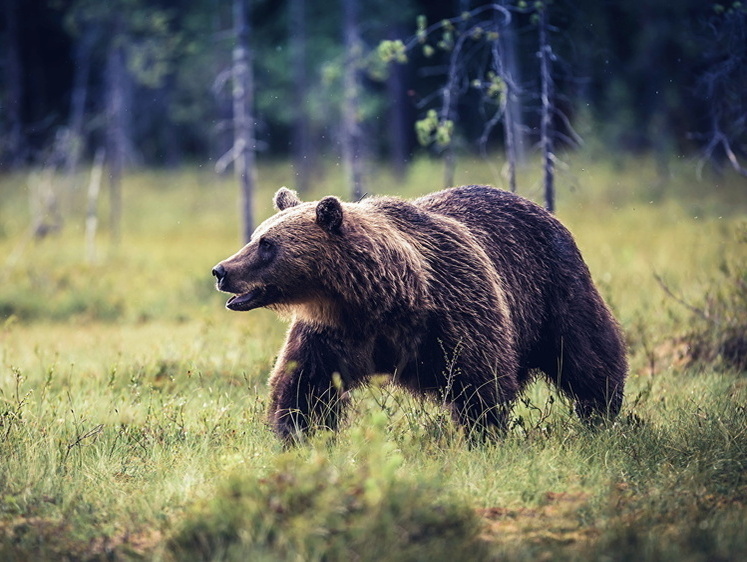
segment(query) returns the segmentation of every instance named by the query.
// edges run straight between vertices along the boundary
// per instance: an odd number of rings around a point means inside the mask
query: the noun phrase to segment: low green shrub
[[[419,479],[399,473],[404,460],[395,445],[384,438],[385,414],[379,412],[371,416],[379,419],[366,429],[357,429],[352,438],[361,448],[356,460],[337,467],[323,450],[290,452],[280,456],[266,476],[234,472],[223,480],[212,497],[193,507],[170,543],[170,549],[177,559],[211,560],[226,559],[361,560],[396,560],[463,559],[467,553],[470,560],[488,559],[487,545],[479,539],[480,521],[474,510],[446,493],[437,478]]]

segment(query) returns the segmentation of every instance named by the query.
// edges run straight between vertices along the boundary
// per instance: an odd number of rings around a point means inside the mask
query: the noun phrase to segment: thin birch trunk
[[[343,79],[343,114],[342,155],[347,181],[351,188],[352,199],[357,201],[363,197],[364,193],[363,182],[362,137],[359,120],[360,94],[360,81],[358,67],[361,55],[361,44],[358,28],[358,0],[343,0],[343,9],[345,56]]]
[[[516,54],[516,45],[517,37],[514,18],[510,19],[497,40],[499,45],[501,75],[506,88],[505,94],[504,117],[504,139],[507,154],[509,187],[512,192],[516,192],[517,188],[516,174],[519,164],[523,162],[525,157],[525,147],[521,111],[520,71]],[[500,4],[505,8],[505,3]]]
[[[95,29],[85,29],[77,41],[75,46],[73,83],[70,104],[69,144],[65,159],[65,172],[68,177],[72,177],[77,171],[83,149],[84,141],[83,128],[86,102],[88,94],[88,83],[90,71],[92,49],[95,36]]]
[[[544,188],[545,206],[548,211],[554,212],[555,208],[554,165],[555,158],[554,151],[552,119],[554,111],[553,100],[553,89],[551,69],[551,62],[553,55],[548,39],[547,5],[539,9],[539,48],[541,91],[541,114],[540,141],[543,158],[544,178]]]
[[[97,260],[95,242],[98,225],[98,204],[105,152],[103,148],[99,148],[95,155],[90,178],[87,194],[87,209],[85,225],[85,237],[86,259],[87,263],[93,263]]]
[[[125,80],[124,53],[118,41],[112,40],[108,56],[107,67],[107,153],[109,177],[110,201],[110,235],[113,246],[118,246],[121,236],[122,196],[121,188],[126,146],[124,115]],[[113,33],[115,38],[120,35],[118,30]],[[121,23],[116,26],[121,29]]]
[[[404,68],[397,63],[390,66],[390,71],[387,81],[387,91],[390,105],[388,110],[389,118],[389,124],[388,128],[390,159],[396,179],[404,179],[408,157],[407,152],[407,108],[404,81]]]
[[[291,0],[289,5],[291,22],[289,30],[292,58],[292,69],[294,88],[294,118],[292,148],[293,159],[297,190],[302,193],[308,191],[310,183],[310,172],[312,168],[312,157],[307,97],[309,87],[308,83],[307,60],[306,0]]]
[[[6,113],[9,125],[6,142],[9,148],[9,161],[11,168],[18,168],[23,162],[25,149],[24,145],[22,121],[21,115],[23,95],[22,64],[20,55],[18,31],[19,22],[18,9],[18,0],[5,0],[6,37],[5,70],[7,89],[4,112]]]
[[[235,156],[234,169],[239,185],[239,208],[241,220],[241,240],[248,242],[254,229],[253,204],[253,193],[255,189],[256,177],[254,124],[252,112],[253,104],[253,80],[252,55],[249,45],[250,26],[248,21],[245,0],[233,0],[235,45],[233,52],[233,88],[234,152]]]

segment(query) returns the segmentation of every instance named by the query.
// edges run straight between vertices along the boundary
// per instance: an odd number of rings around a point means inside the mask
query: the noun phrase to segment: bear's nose
[[[219,264],[212,269],[212,274],[216,279],[219,289],[226,275],[226,271],[223,265]]]

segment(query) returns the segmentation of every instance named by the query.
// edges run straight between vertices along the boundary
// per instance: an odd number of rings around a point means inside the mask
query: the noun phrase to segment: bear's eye
[[[259,250],[259,256],[262,261],[269,261],[273,257],[275,248],[273,242],[264,237],[259,240],[258,252]]]

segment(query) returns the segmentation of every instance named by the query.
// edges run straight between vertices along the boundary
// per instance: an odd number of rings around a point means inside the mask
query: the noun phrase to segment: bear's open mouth
[[[235,311],[247,311],[266,306],[273,303],[276,292],[272,287],[264,286],[260,286],[241,294],[233,295],[226,303],[226,308]]]

